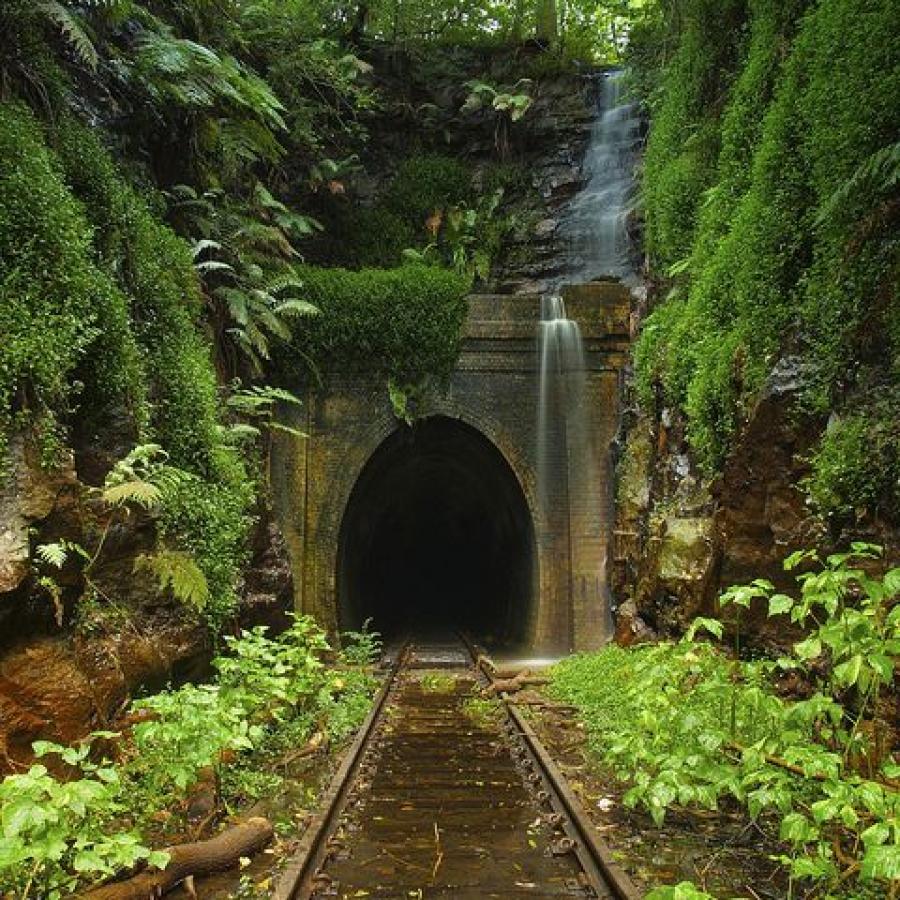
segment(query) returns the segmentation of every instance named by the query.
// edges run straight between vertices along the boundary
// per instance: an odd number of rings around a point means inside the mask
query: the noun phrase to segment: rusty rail
[[[313,892],[315,875],[327,856],[327,844],[338,823],[367,745],[379,722],[396,676],[402,667],[409,650],[410,642],[406,641],[399,651],[382,686],[374,699],[372,707],[331,781],[318,813],[313,818],[280,876],[273,893],[274,900],[307,900]]]
[[[561,818],[561,826],[565,833],[573,842],[573,849],[587,878],[598,897],[613,897],[617,900],[640,900],[642,894],[614,858],[611,850],[598,834],[581,803],[570,788],[567,781],[531,726],[524,717],[509,694],[500,692],[511,727],[520,735],[528,749],[535,768],[540,774],[551,807]],[[464,633],[461,638],[472,658],[475,666],[491,685],[496,681],[485,657]]]
[[[584,809],[534,731],[506,692],[501,694],[507,714],[507,731],[511,739],[524,747],[541,782],[546,801],[559,818],[559,827],[565,835],[589,884],[598,898],[615,898],[619,900],[640,900],[641,894],[615,860],[609,848],[596,832]],[[372,708],[331,781],[320,811],[312,820],[278,880],[273,896],[277,900],[308,900],[315,891],[315,878],[328,855],[328,845],[344,811],[365,751],[382,718],[385,706],[397,676],[407,660],[411,644],[407,641],[396,657],[387,678],[375,698]],[[466,635],[459,635],[471,657],[475,668],[490,684],[496,680],[482,656]]]

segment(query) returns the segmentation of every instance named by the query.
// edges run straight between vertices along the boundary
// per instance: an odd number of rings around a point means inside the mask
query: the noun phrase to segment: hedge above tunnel
[[[288,365],[302,364],[304,358],[319,368],[382,371],[402,383],[417,383],[429,379],[442,380],[450,374],[458,357],[461,332],[467,309],[465,298],[470,288],[470,279],[445,269],[416,264],[393,269],[365,269],[354,271],[338,268],[302,267],[301,274],[306,298],[319,309],[320,315],[302,320],[296,329],[291,346],[295,357],[286,361]]]

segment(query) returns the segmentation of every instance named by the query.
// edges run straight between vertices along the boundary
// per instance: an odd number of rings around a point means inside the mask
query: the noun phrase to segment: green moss
[[[811,459],[812,472],[804,484],[815,507],[823,516],[842,522],[850,520],[859,509],[893,518],[900,507],[900,400],[897,393],[874,392],[863,404],[844,417],[832,421]]]
[[[83,199],[96,227],[99,254],[131,300],[137,338],[144,353],[148,375],[152,383],[152,433],[167,448],[175,464],[206,476],[215,476],[213,452],[219,445],[217,388],[210,347],[198,327],[201,308],[199,284],[188,245],[152,214],[147,204],[124,179],[94,133],[70,118],[58,128],[58,147],[67,178],[75,192]]]
[[[15,417],[23,424],[44,424],[42,431],[45,450],[50,454],[59,441],[55,423],[66,416],[76,399],[76,372],[89,397],[103,396],[107,403],[126,402],[137,414],[145,390],[137,348],[129,323],[128,302],[112,281],[96,264],[92,246],[93,233],[82,206],[67,188],[54,154],[46,147],[41,127],[24,105],[0,103],[0,257],[3,261],[0,301],[0,452],[8,438]]]
[[[665,72],[660,98],[652,110],[652,125],[644,162],[643,196],[647,211],[646,245],[654,264],[662,270],[687,257],[691,250],[698,210],[705,190],[713,180],[719,147],[718,117],[723,86],[734,63],[736,45],[740,43],[745,6],[742,0],[692,0],[684,5],[684,24],[678,47]]]
[[[458,356],[460,335],[466,312],[465,298],[470,286],[468,279],[444,269],[416,265],[389,270],[367,269],[356,271],[307,267],[301,270],[307,296],[321,311],[321,315],[305,322],[293,341],[293,349],[328,367],[381,371],[405,384],[449,377]]]
[[[824,0],[804,13],[805,4],[752,0],[745,52],[719,117],[717,98],[708,92],[711,56],[727,57],[718,21],[689,21],[663,83],[663,99],[651,131],[644,190],[650,249],[659,268],[686,259],[676,290],[650,318],[635,350],[641,402],[650,403],[660,389],[665,403],[681,410],[688,419],[688,439],[706,473],[718,471],[773,365],[788,344],[808,360],[805,404],[821,411],[841,403],[861,369],[873,367],[896,378],[900,316],[897,310],[898,241],[885,216],[887,197],[865,183],[836,206],[831,199],[874,153],[895,139],[900,75],[893,60],[893,18],[888,0]],[[694,146],[711,126],[719,130],[721,147],[713,171],[694,167]],[[712,185],[697,206],[703,186],[699,171],[708,173]]]

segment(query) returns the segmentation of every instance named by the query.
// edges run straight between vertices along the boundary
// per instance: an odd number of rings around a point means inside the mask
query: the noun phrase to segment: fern
[[[38,545],[35,549],[35,554],[41,561],[58,569],[62,569],[69,557],[68,548],[65,542],[56,542],[54,543],[44,544]]]
[[[74,13],[62,3],[55,0],[41,0],[37,8],[58,28],[80,61],[92,70],[96,70],[99,60],[96,48]]]
[[[880,149],[867,158],[843,184],[829,197],[816,217],[816,224],[821,225],[834,215],[839,209],[847,204],[850,199],[863,193],[876,196],[885,195],[897,189],[900,184],[900,141]]]
[[[280,303],[275,307],[274,312],[280,316],[314,316],[320,314],[320,310],[314,305],[306,301],[295,299],[290,299]]]
[[[170,589],[177,600],[197,610],[203,610],[209,599],[209,588],[205,575],[191,555],[182,551],[163,549],[152,555],[143,554],[137,557],[134,564],[134,571],[148,571],[156,577],[162,591]]]
[[[133,480],[120,483],[104,488],[101,493],[102,499],[108,504],[114,506],[123,506],[129,503],[134,503],[148,510],[159,506],[162,499],[162,491],[153,483],[141,480]]]

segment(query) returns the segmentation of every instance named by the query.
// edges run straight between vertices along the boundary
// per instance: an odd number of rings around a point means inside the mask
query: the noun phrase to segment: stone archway
[[[568,474],[546,503],[537,503],[536,415],[539,384],[535,347],[541,298],[525,295],[471,296],[460,358],[447,384],[432,392],[420,414],[423,419],[440,418],[453,423],[454,433],[465,434],[504,461],[500,470],[510,474],[529,516],[531,543],[519,542],[519,552],[533,564],[531,586],[525,591],[522,561],[507,555],[508,582],[521,584],[514,592],[518,609],[527,609],[515,627],[496,628],[508,618],[506,613],[494,615],[488,625],[526,643],[536,652],[596,648],[610,635],[605,569],[609,534],[606,514],[613,485],[602,477],[591,491],[569,492],[571,460],[560,460]],[[360,619],[342,595],[352,565],[347,570],[343,524],[356,487],[383,446],[409,430],[394,417],[383,372],[325,371],[317,389],[308,391],[305,408],[283,411],[308,438],[279,435],[273,453],[271,474],[275,506],[292,559],[296,610],[313,615],[333,635]],[[568,312],[580,323],[586,350],[586,393],[597,471],[606,471],[619,416],[620,375],[628,342],[628,291],[617,284],[597,283],[567,292]],[[510,509],[509,494],[495,496],[495,508]]]

